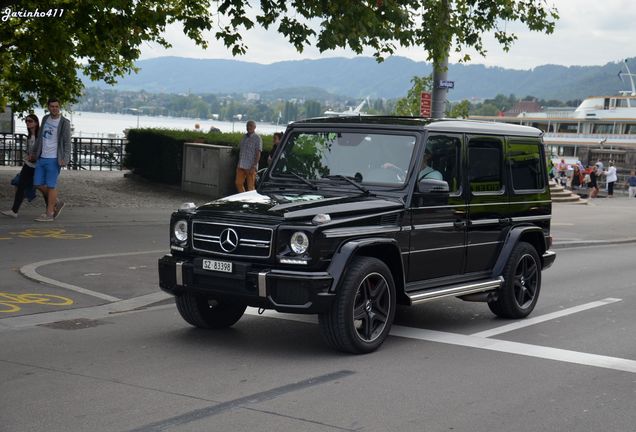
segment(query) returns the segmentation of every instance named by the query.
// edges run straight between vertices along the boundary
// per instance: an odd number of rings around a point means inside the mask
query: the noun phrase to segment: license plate
[[[230,262],[204,259],[202,266],[204,270],[224,272],[228,273],[232,273],[232,263]]]

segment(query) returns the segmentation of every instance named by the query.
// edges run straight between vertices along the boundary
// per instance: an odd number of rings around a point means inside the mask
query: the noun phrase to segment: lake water
[[[164,128],[180,130],[196,130],[207,132],[211,127],[215,127],[224,132],[245,132],[245,121],[238,121],[234,122],[163,116],[159,117],[142,115],[83,112],[76,111],[72,113],[63,113],[63,115],[71,120],[74,129],[73,136],[98,137],[123,137],[125,129],[138,128]],[[278,131],[284,132],[286,125],[278,125],[257,122],[256,132],[266,135],[270,135]],[[16,133],[26,133],[25,123],[16,118]],[[35,110],[35,114],[41,119],[44,115],[44,110]]]

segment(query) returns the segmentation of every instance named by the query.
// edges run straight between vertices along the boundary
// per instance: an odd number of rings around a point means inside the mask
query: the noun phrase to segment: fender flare
[[[513,250],[520,241],[520,238],[525,234],[531,232],[539,232],[542,238],[544,237],[543,231],[540,227],[534,226],[518,226],[512,228],[508,233],[505,240],[492,272],[492,277],[495,278],[501,275],[510,255],[511,255]],[[543,252],[544,251],[537,251],[540,257]]]
[[[397,240],[390,238],[366,238],[350,240],[341,245],[333,256],[327,271],[333,278],[333,282],[330,291],[335,293],[340,285],[343,276],[349,263],[358,255],[357,252],[361,249],[370,246],[376,246],[378,245],[386,247],[394,248],[399,257],[399,264],[400,268],[397,270],[401,273],[403,285],[404,281],[404,270],[398,245]],[[396,292],[403,288],[403,286],[398,286],[399,281],[395,280],[396,288]]]

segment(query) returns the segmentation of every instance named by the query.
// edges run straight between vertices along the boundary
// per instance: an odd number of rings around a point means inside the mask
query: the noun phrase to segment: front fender
[[[330,290],[332,292],[336,292],[340,285],[347,268],[352,259],[359,255],[375,257],[385,261],[393,275],[395,285],[398,292],[403,291],[404,285],[404,271],[399,248],[396,240],[389,238],[367,238],[348,241],[342,245],[333,256],[327,271],[333,278],[333,283]],[[380,254],[377,253],[381,250]]]

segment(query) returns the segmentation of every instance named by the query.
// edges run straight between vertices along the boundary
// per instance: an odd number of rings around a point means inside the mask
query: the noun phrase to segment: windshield
[[[297,132],[290,137],[271,170],[272,177],[298,175],[311,180],[332,179],[336,176],[345,176],[359,183],[382,183],[394,185],[404,184],[415,145],[416,137],[412,135],[403,135],[349,132]]]

